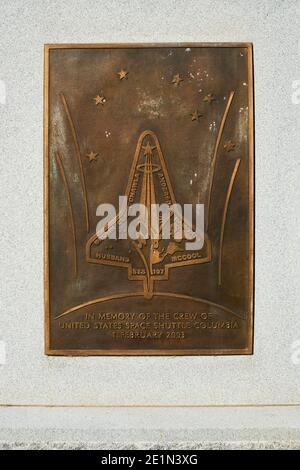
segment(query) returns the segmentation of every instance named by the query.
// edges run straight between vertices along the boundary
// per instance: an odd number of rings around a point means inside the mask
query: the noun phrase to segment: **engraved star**
[[[89,162],[96,161],[97,161],[98,153],[96,153],[92,151],[91,152],[86,155],[86,156],[89,160]]]
[[[127,71],[123,69],[121,69],[121,71],[116,74],[119,75],[119,79],[121,80],[128,79],[127,74],[128,76],[128,71]]]
[[[192,121],[196,121],[198,122],[200,117],[202,117],[204,116],[200,113],[199,113],[197,109],[192,113],[189,114],[192,116],[191,119]]]
[[[98,95],[92,99],[94,100],[96,105],[100,105],[98,104],[104,105],[105,101],[106,103],[106,98],[103,96]]]
[[[204,97],[203,100],[204,102],[208,102],[210,105],[214,100],[215,102],[215,98],[213,94],[210,93]]]
[[[227,152],[234,151],[236,147],[236,143],[235,143],[230,140],[228,141],[224,144],[224,148]]]
[[[142,146],[142,147],[144,151],[144,155],[147,156],[152,156],[152,151],[156,149],[156,146],[151,146],[149,141],[146,142],[148,143],[144,146]]]
[[[175,74],[173,77],[172,82],[175,86],[179,86],[180,84],[183,80],[184,79],[180,77],[180,74]]]

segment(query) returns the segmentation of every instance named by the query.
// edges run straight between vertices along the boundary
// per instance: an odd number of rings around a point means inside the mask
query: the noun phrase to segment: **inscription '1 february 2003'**
[[[159,45],[50,45],[45,48],[45,279],[46,353],[52,355],[252,354],[253,331],[253,121],[252,46],[248,44],[163,44]],[[164,204],[169,207],[187,204],[204,206],[203,245],[193,250],[186,249],[185,240],[175,236],[175,218],[169,218],[172,236],[167,240],[163,235],[163,222],[159,219],[159,230],[155,239],[99,238],[96,229],[99,218],[96,211],[100,204],[116,204],[120,195],[126,195],[127,209],[141,202],[147,209],[153,204]],[[119,231],[123,214],[120,210],[107,228],[107,235],[114,230]]]

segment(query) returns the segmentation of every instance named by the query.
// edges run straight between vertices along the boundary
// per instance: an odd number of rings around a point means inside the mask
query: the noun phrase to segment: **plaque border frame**
[[[224,42],[218,43],[206,42],[182,42],[177,43],[116,43],[82,44],[72,43],[44,44],[44,84],[43,89],[44,101],[43,148],[44,180],[43,184],[44,192],[44,202],[43,206],[44,220],[44,354],[50,356],[193,356],[197,355],[204,356],[252,355],[254,351],[254,222],[254,86],[253,53],[253,44],[249,42]],[[167,349],[139,349],[135,350],[117,349],[50,349],[50,327],[49,270],[49,64],[49,51],[55,49],[101,49],[158,48],[209,48],[246,48],[248,52],[248,96],[249,118],[248,134],[249,152],[249,167],[248,172],[249,192],[248,196],[249,208],[249,249],[248,256],[249,272],[248,293],[249,301],[247,315],[247,330],[248,346],[243,349]]]

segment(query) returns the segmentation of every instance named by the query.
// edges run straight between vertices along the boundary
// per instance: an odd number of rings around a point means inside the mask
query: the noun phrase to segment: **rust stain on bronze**
[[[125,45],[45,45],[45,319],[46,355],[144,355],[251,354],[253,350],[253,113],[252,45],[248,44],[129,44]],[[154,204],[205,204],[205,230],[203,247],[197,250],[188,250],[183,240],[162,238],[164,227],[161,222],[156,236],[148,239],[99,239],[95,231],[99,218],[95,212],[99,204],[114,204],[117,208],[119,195],[126,195],[128,203],[104,227],[108,235],[123,224],[129,207],[141,202],[147,208]],[[168,221],[174,231],[174,218]],[[147,223],[151,230],[150,218]]]

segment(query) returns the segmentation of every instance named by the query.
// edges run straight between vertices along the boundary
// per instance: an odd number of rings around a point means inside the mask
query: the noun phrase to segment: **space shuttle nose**
[[[155,133],[150,130],[145,130],[140,136],[138,140],[127,187],[125,193],[130,203],[139,203],[143,204],[147,207],[152,204],[159,204],[164,203],[171,204],[175,203],[175,198],[168,174],[166,164],[159,141]]]

